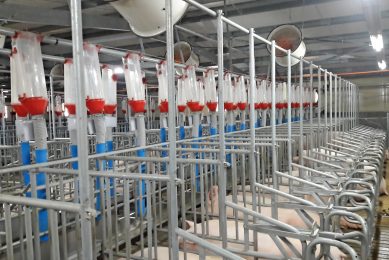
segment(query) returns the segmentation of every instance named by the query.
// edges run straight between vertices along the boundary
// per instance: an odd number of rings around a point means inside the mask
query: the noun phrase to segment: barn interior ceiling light
[[[380,52],[384,47],[383,43],[383,39],[382,34],[379,34],[375,35],[370,35],[370,38],[372,46],[375,51]]]

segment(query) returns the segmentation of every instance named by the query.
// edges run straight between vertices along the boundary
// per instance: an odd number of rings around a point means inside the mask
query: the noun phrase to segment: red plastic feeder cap
[[[283,104],[281,103],[276,103],[276,108],[279,109],[283,109]]]
[[[86,99],[86,104],[87,108],[91,115],[96,114],[103,114],[104,112],[104,107],[105,103],[104,99]]]
[[[207,102],[207,104],[206,104],[208,108],[211,112],[215,112],[217,108],[218,103],[216,102]]]
[[[135,113],[144,113],[145,109],[145,104],[146,104],[145,100],[129,100],[128,103],[131,108],[131,110]]]
[[[204,109],[204,105],[199,105],[199,111],[202,111]]]
[[[202,109],[199,102],[195,101],[197,102],[190,101],[186,103],[188,104],[187,105],[191,111],[192,112],[198,112],[202,110]]]
[[[260,103],[254,103],[254,108],[255,110],[259,110],[261,107],[260,108]]]
[[[108,104],[104,105],[104,113],[107,114],[111,115],[115,113],[117,105],[115,104]]]
[[[161,101],[161,103],[159,105],[159,109],[161,113],[167,113],[168,111],[168,101]]]
[[[178,105],[177,107],[179,112],[183,113],[185,111],[186,107],[186,105]]]
[[[247,103],[238,103],[237,106],[241,111],[244,111],[246,109]]]
[[[127,111],[126,110],[122,110],[122,113],[125,114],[126,114]]]
[[[270,109],[272,108],[272,103],[267,103],[267,108]]]
[[[228,111],[230,111],[234,110],[234,104],[231,102],[225,102],[224,104],[224,108]]]
[[[318,102],[314,103],[313,104],[314,107],[318,107]]]
[[[303,102],[303,107],[305,107],[305,108],[310,106],[310,103],[306,102],[304,104]]]
[[[56,116],[58,117],[62,116],[62,111],[55,111]]]
[[[40,97],[24,97],[19,99],[22,104],[29,113],[29,114],[33,116],[36,115],[41,115],[45,114],[47,108],[48,102],[48,100],[44,98]]]
[[[65,104],[65,106],[67,109],[69,114],[71,115],[75,115],[76,113],[76,108],[75,104]]]
[[[267,108],[267,104],[265,103],[258,103],[258,108],[262,110],[266,110]]]
[[[20,117],[26,117],[28,115],[28,111],[26,109],[22,104],[11,104],[12,107],[16,114]]]

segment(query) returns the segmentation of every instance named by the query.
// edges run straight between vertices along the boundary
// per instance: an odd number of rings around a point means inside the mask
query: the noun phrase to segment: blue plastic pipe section
[[[73,143],[70,147],[71,155],[72,158],[77,158],[78,156],[78,146],[74,144]],[[72,163],[72,168],[76,170],[78,169],[78,161],[76,161]]]
[[[106,152],[112,152],[113,150],[113,141],[111,140],[107,140],[106,143]],[[110,187],[111,187],[110,191],[111,197],[113,197],[115,193],[114,188],[114,178],[109,178]],[[107,163],[107,169],[109,170],[113,169],[113,160],[108,160]]]
[[[234,123],[234,118],[233,111],[228,111],[227,114],[227,119],[226,133],[234,132],[236,129],[236,125]],[[226,161],[231,165],[232,160],[231,155],[231,153],[227,153],[226,156]],[[232,148],[230,146],[226,146],[227,150],[228,149]]]
[[[147,191],[146,186],[146,182],[144,181],[139,181],[138,186],[137,193],[137,197],[143,196],[142,197],[142,199],[138,199],[137,202],[137,212],[138,216],[143,216],[145,215],[147,211],[146,198]],[[146,151],[143,149],[139,150],[137,150],[137,156],[140,157],[145,157],[146,155]],[[146,173],[146,165],[145,163],[141,163],[140,170],[141,173]]]
[[[21,159],[22,165],[29,165],[31,162],[30,149],[30,145],[29,141],[23,141],[20,143],[21,155]],[[30,176],[28,171],[23,171],[23,177],[25,186],[29,185],[30,183]],[[31,192],[27,192],[27,197],[31,197]]]
[[[184,126],[181,125],[179,128],[179,136],[180,140],[186,139],[185,138],[185,130]]]
[[[108,152],[112,152],[113,150],[113,141],[111,140],[107,140],[106,143],[106,151]],[[108,160],[107,163],[107,168],[109,169],[113,169],[113,160]]]
[[[195,112],[193,115],[193,116],[192,137],[195,138],[201,137],[202,135],[202,128],[200,122],[200,114],[199,112]],[[200,192],[200,171],[199,164],[196,164],[195,167],[195,179],[196,191],[199,192]],[[194,144],[193,143],[192,148],[196,149],[200,148],[198,144]],[[200,153],[196,152],[194,156],[195,156],[196,159],[199,159],[200,155]]]
[[[185,139],[185,126],[184,128],[185,115],[184,113],[180,113],[180,119],[179,134],[179,139],[181,140]]]
[[[165,143],[167,140],[167,134],[166,127],[165,122],[166,124],[166,119],[165,117],[161,117],[160,122],[160,139],[161,143]],[[161,171],[165,172],[166,170],[166,163],[164,162],[162,163],[161,164]],[[167,157],[167,151],[162,151],[161,153],[161,157]],[[164,145],[161,147],[165,148],[168,146]]]
[[[138,199],[137,202],[137,215],[139,216],[143,216],[146,214],[147,210],[146,196],[147,192],[146,186],[146,182],[142,180],[138,182],[137,196],[138,198],[142,195],[142,199]],[[144,115],[139,115],[136,117],[137,131],[137,144],[141,147],[146,145],[146,140]],[[137,150],[137,156],[140,157],[146,157],[146,150],[144,149],[139,149],[141,150]],[[142,162],[140,166],[140,173],[146,173],[146,163]]]
[[[99,191],[101,186],[100,183],[100,177],[96,178],[96,190],[98,191],[96,195],[96,210],[99,211],[101,210],[101,198],[100,191]],[[97,143],[96,146],[96,154],[106,153],[106,143]],[[96,159],[96,167],[97,171],[101,171],[100,170],[104,171],[105,169],[105,160]],[[101,218],[101,214],[98,214],[96,218],[98,220],[102,219]]]

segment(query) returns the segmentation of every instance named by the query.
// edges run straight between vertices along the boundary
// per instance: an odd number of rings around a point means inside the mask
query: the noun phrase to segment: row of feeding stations
[[[355,260],[357,254],[346,242],[365,241],[359,245],[361,258],[366,260],[373,236],[375,206],[381,181],[384,135],[381,131],[356,125],[356,88],[330,74],[324,73],[325,87],[329,76],[329,90],[318,83],[317,91],[309,81],[293,85],[276,81],[274,72],[272,81],[222,70],[202,69],[191,65],[178,68],[178,73],[170,68],[167,61],[157,61],[154,75],[159,87],[152,100],[142,65],[146,58],[135,52],[121,53],[122,66],[127,95],[117,96],[121,76],[115,73],[115,67],[99,63],[99,54],[104,48],[84,42],[81,57],[83,86],[86,96],[79,104],[77,57],[63,59],[63,97],[48,98],[41,49],[42,36],[20,31],[14,35],[10,54],[11,74],[11,104],[18,117],[15,125],[20,143],[20,163],[6,164],[0,173],[8,177],[2,185],[1,196],[5,241],[0,243],[8,258],[44,259],[49,257],[56,259],[83,258],[85,245],[90,246],[92,258],[145,258],[152,255],[159,260],[176,254],[180,258],[205,259],[210,254],[232,259],[252,258],[287,259],[343,258],[346,252]],[[66,108],[66,125],[69,138],[48,140],[45,114],[51,101],[58,116],[62,117],[62,107]],[[333,103],[329,102],[330,111],[319,106],[321,90],[325,89],[325,101],[340,82],[338,92],[345,105],[332,111]],[[93,129],[80,138],[80,113],[86,106]],[[153,115],[158,113],[159,129],[151,129],[147,123],[151,109]],[[119,130],[117,105],[126,117],[125,123],[128,127]],[[343,222],[359,231],[342,233],[338,230]],[[83,138],[88,140],[88,155],[79,154]],[[367,218],[359,216],[358,209],[367,212]],[[79,240],[90,231],[90,240]],[[47,149],[60,142],[62,148]],[[150,142],[157,132],[158,139]],[[177,113],[177,124],[172,118]],[[176,95],[170,95],[173,87]]]

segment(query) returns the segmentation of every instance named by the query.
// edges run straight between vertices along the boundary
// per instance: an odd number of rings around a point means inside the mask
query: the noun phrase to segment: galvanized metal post
[[[287,94],[288,92],[287,99],[287,130],[288,148],[287,146],[288,152],[288,170],[289,175],[292,175],[292,143],[291,116],[291,66],[291,52],[289,49],[287,52]],[[291,188],[291,179],[289,179],[289,185]]]
[[[342,131],[343,127],[342,118],[342,99],[343,91],[342,93],[343,86],[341,77],[338,77],[339,82],[338,85],[339,83],[338,106],[338,115],[339,121],[338,119],[339,125],[339,131]]]
[[[255,61],[254,38],[254,29],[250,27],[249,40],[249,54],[250,84],[249,107],[250,119],[249,117],[250,123],[250,156],[249,158],[250,162],[250,166],[251,190],[253,193],[252,199],[253,199],[252,203],[252,207],[255,212],[256,210],[256,203],[257,205],[256,199],[255,188],[254,183],[257,182],[256,177],[256,172],[255,149],[255,121],[256,123],[254,103],[256,83],[255,80]]]
[[[328,120],[327,122],[328,116],[328,95],[327,97],[328,91],[327,92],[328,87],[327,84],[328,84],[327,80],[327,76],[328,74],[327,70],[325,70],[324,75],[324,105],[325,105],[324,109],[325,113],[324,111],[325,122],[324,120],[325,128],[325,144],[329,143],[328,142]]]
[[[304,148],[303,141],[304,136],[303,135],[303,120],[304,118],[303,107],[303,66],[304,66],[302,57],[301,59],[300,57],[300,73],[299,82],[300,86],[299,91],[299,115],[300,119],[299,126],[299,152],[299,164],[302,165],[304,164],[303,153]],[[302,177],[303,170],[300,167],[299,172],[299,176]]]
[[[50,126],[51,132],[51,139],[55,139],[56,137],[56,128],[55,121],[54,104],[54,92],[53,87],[54,89],[53,82],[53,77],[52,72],[51,70],[49,79],[50,81],[50,111],[49,115],[51,119],[51,128]]]
[[[321,83],[322,85],[321,78],[321,68],[319,65],[318,70],[318,85],[317,90],[318,94],[317,107],[317,113],[318,125],[317,130],[318,128],[317,134],[321,136],[321,100]],[[323,145],[322,144],[323,138],[320,138],[319,142],[319,146]]]
[[[309,126],[310,124],[309,130],[310,138],[309,136],[309,141],[308,154],[310,155],[311,152],[309,151],[314,148],[313,141],[313,64],[311,61],[310,66],[310,93],[309,100],[310,98],[309,105],[309,119],[310,121]]]
[[[276,60],[275,45],[275,41],[272,41],[271,48],[271,77],[272,81],[271,88],[271,100],[272,104],[271,111],[271,135],[272,141],[271,139],[272,149],[272,172],[273,188],[278,190],[278,178],[276,174],[277,168],[277,160],[276,137],[276,96],[275,98],[276,92],[276,65],[275,58]],[[278,219],[277,197],[273,192],[272,196],[272,200],[271,204],[272,208],[272,218]]]
[[[78,153],[79,185],[79,189],[81,209],[81,232],[82,254],[82,259],[93,259],[93,246],[94,240],[92,237],[92,233],[91,220],[86,213],[86,209],[91,207],[93,199],[90,196],[90,188],[88,168],[88,150],[87,129],[87,116],[85,102],[85,95],[83,65],[83,46],[82,23],[81,1],[75,0],[71,0],[70,4],[72,31],[72,41],[74,69],[74,83],[78,93],[76,103],[77,133]]]
[[[169,244],[171,249],[169,253],[171,259],[178,260],[178,249],[179,251],[177,235],[175,231],[178,227],[178,218],[177,211],[178,213],[177,201],[176,172],[177,163],[176,160],[176,115],[175,88],[174,54],[173,46],[174,44],[174,40],[172,14],[172,0],[165,0],[166,16],[166,44],[167,52],[166,56],[167,60],[167,66],[168,98],[168,112],[168,127],[169,149],[169,206],[169,230],[170,236]]]
[[[329,87],[330,91],[329,96],[330,94],[330,101],[329,103],[330,107],[329,111],[330,115],[330,136],[328,141],[332,140],[333,133],[332,129],[333,131],[333,123],[332,119],[333,117],[332,112],[333,114],[332,105],[333,105],[332,102],[333,98],[332,97],[332,81],[333,75],[334,74],[330,73],[330,85]]]
[[[222,245],[225,249],[227,245],[227,233],[226,210],[225,202],[226,194],[226,182],[225,159],[225,144],[224,121],[225,116],[224,109],[224,100],[223,96],[224,90],[224,68],[223,45],[223,30],[222,11],[218,9],[217,24],[218,58],[218,106],[219,128],[219,142],[220,146],[219,155],[219,169],[218,173],[219,189],[219,231],[222,241]]]
[[[338,114],[337,104],[338,96],[337,98],[338,92],[338,87],[337,89],[338,81],[338,77],[335,73],[334,76],[334,122],[335,126],[334,131],[335,129],[335,135],[338,128],[337,125],[338,122],[337,117],[338,117],[337,112]]]

